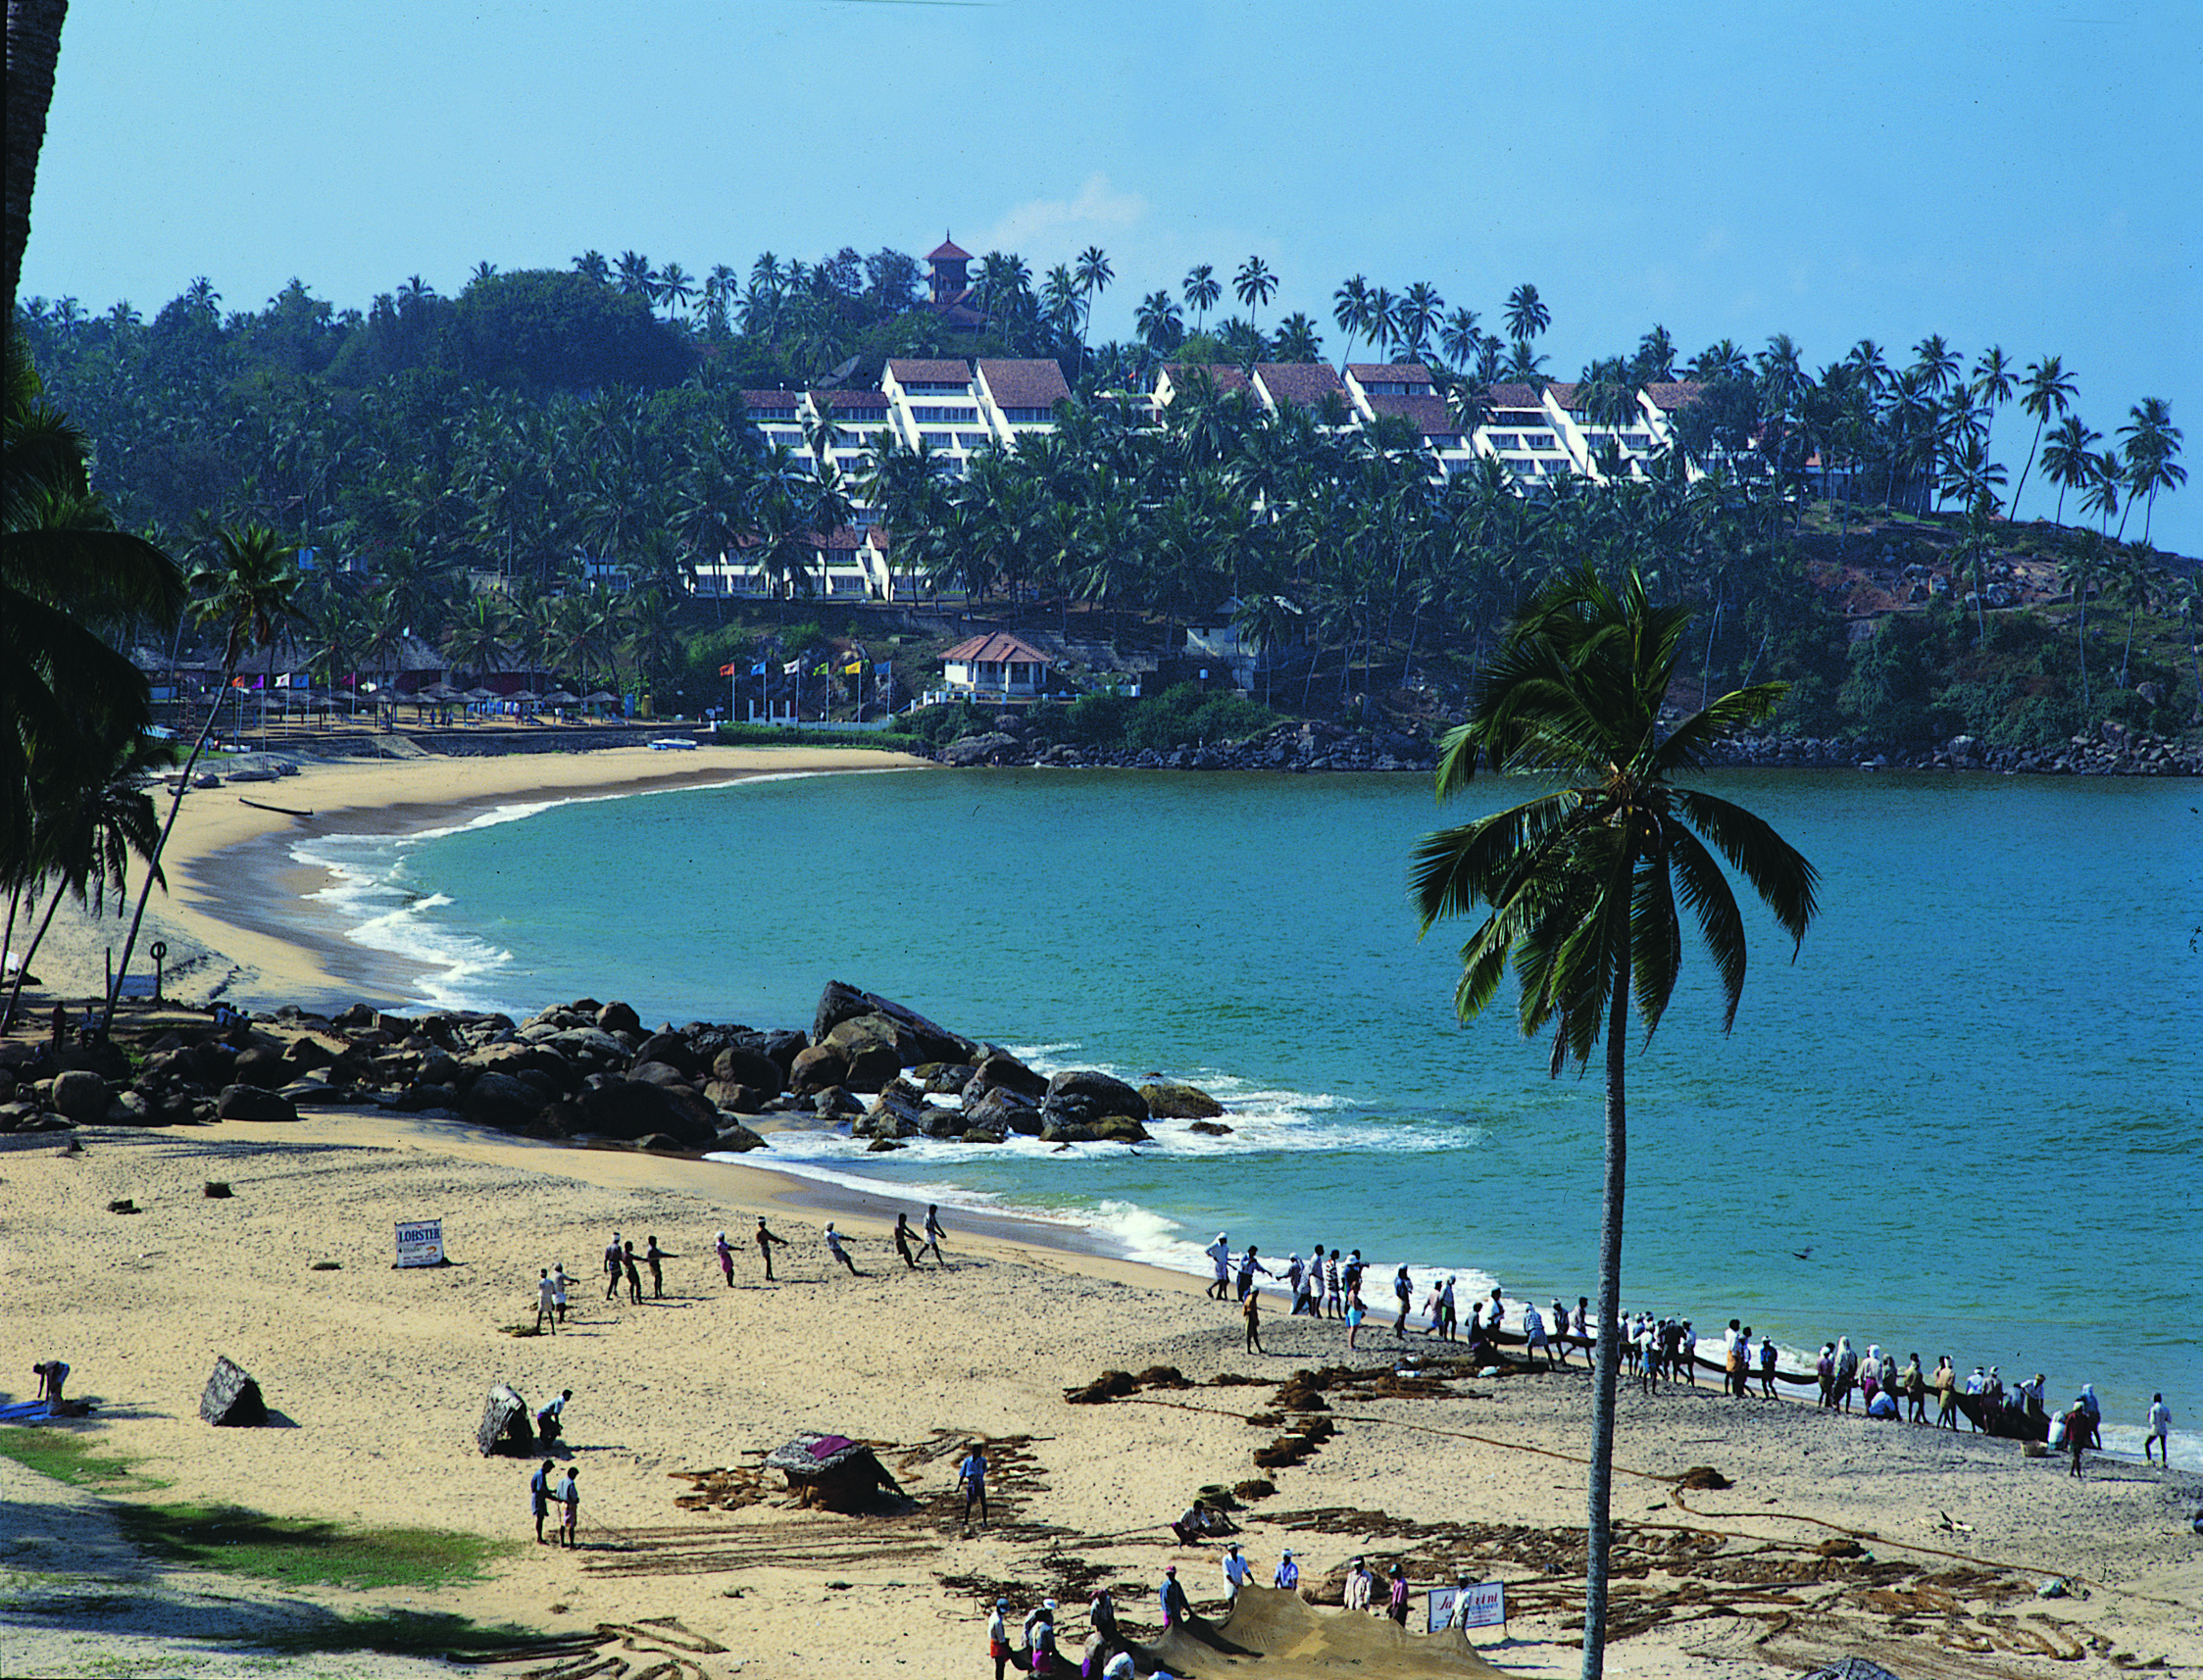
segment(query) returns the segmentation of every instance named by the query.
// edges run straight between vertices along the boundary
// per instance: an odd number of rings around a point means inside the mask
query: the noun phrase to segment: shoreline
[[[1297,1370],[1333,1368],[1328,1438],[1234,1513],[1263,1575],[1289,1545],[1314,1582],[1357,1553],[1406,1559],[1417,1594],[1465,1567],[1509,1585],[1511,1626],[1477,1637],[1482,1654],[1519,1680],[1562,1680],[1577,1667],[1568,1620],[1580,1606],[1580,1531],[1591,1384],[1581,1370],[1403,1388],[1391,1379],[1399,1346],[1379,1332],[1348,1355],[1340,1325],[1270,1316],[1263,1355],[1244,1352],[1236,1307],[1203,1301],[1193,1279],[1070,1252],[1013,1220],[954,1219],[946,1272],[905,1270],[884,1239],[884,1207],[844,1215],[855,1269],[832,1263],[800,1186],[744,1163],[565,1148],[410,1116],[325,1110],[284,1125],[230,1121],[180,1133],[89,1128],[75,1159],[23,1136],[0,1151],[0,1229],[35,1214],[45,1236],[16,1273],[24,1338],[75,1366],[71,1391],[101,1403],[72,1433],[146,1465],[169,1489],[109,1500],[223,1503],[347,1527],[419,1522],[514,1542],[487,1579],[382,1600],[570,1634],[667,1616],[728,1651],[706,1674],[839,1675],[883,1654],[919,1672],[963,1672],[997,1584],[1021,1614],[1049,1591],[1082,1639],[1083,1580],[1115,1580],[1122,1615],[1149,1638],[1159,1570],[1174,1562],[1208,1614],[1220,1596],[1217,1548],[1176,1544],[1164,1524],[1196,1489],[1251,1476],[1273,1387]],[[1615,1589],[1630,1634],[1609,1646],[1608,1672],[1643,1680],[1768,1680],[1845,1654],[1893,1662],[1920,1641],[1910,1594],[1941,1592],[1929,1625],[1956,1629],[2004,1675],[2113,1675],[2112,1661],[2203,1664],[2193,1611],[2203,1567],[2183,1524],[2203,1479],[2094,1458],[2084,1482],[2008,1443],[1678,1390],[1624,1398],[1614,1514],[1639,1550],[1701,1537]],[[679,1508],[691,1471],[747,1464],[799,1428],[873,1440],[916,1506],[861,1518],[799,1509],[776,1485],[739,1509]],[[40,1514],[62,1496],[0,1457],[0,1551],[20,1572],[8,1608],[18,1666],[72,1673],[83,1586],[117,1579],[111,1564],[67,1554]],[[481,1458],[470,1437],[485,1392],[509,1381],[533,1405],[572,1387],[567,1459],[582,1469],[584,1549],[570,1555],[527,1545],[521,1460]],[[609,1230],[658,1234],[672,1252],[665,1300],[607,1302],[589,1258]],[[263,1383],[278,1428],[209,1430],[191,1408],[217,1353]],[[996,1526],[965,1531],[952,1486],[956,1454],[974,1438],[994,1443]],[[1073,1409],[1064,1395],[1104,1371],[1170,1364],[1196,1386]],[[516,1340],[500,1327],[529,1318],[536,1268],[563,1256],[576,1279],[563,1332]],[[770,1288],[746,1247],[726,1287],[708,1252],[715,1227],[738,1240],[761,1211],[789,1242]],[[178,1583],[167,1567],[125,1595],[174,1668],[209,1646],[160,1619]],[[441,1216],[451,1266],[402,1272],[389,1268],[392,1219]],[[2015,1623],[2004,1608],[2055,1575],[2087,1589]],[[2007,1626],[2038,1628],[2082,1660],[2044,1664],[2041,1644],[1994,1644]],[[377,1598],[284,1589],[284,1614]],[[1688,1494],[1674,1480],[1700,1464],[1735,1487]],[[1307,1680],[1324,1671],[1268,1659],[1252,1671]],[[104,1204],[126,1191],[143,1211],[117,1219]],[[1769,1556],[1790,1586],[1752,1586]],[[1822,1549],[1854,1536],[1871,1559]]]

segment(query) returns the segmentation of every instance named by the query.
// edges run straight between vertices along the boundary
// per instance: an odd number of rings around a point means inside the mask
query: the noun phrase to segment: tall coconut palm
[[[160,860],[221,708],[218,701],[227,690],[246,652],[271,646],[281,629],[300,616],[297,599],[302,577],[296,563],[297,548],[267,527],[256,524],[218,532],[213,556],[193,569],[191,617],[201,624],[222,631],[225,643],[221,687],[190,752],[156,843],[103,1013],[102,1031],[111,1026],[122,975],[126,972]]]
[[[2145,544],[2149,539],[2156,496],[2160,489],[2174,489],[2186,482],[2187,472],[2176,462],[2183,440],[2182,429],[2171,423],[2169,405],[2162,399],[2149,396],[2131,409],[2128,423],[2121,427],[2128,503],[2138,496],[2145,499]]]
[[[2101,440],[2101,434],[2093,430],[2076,414],[2067,414],[2053,430],[2042,452],[2045,475],[2061,489],[2053,521],[2062,525],[2063,499],[2067,491],[2080,489],[2092,479],[2095,468],[2094,445]]]
[[[1251,255],[1233,275],[1233,292],[1243,306],[1253,312],[1273,298],[1278,286],[1278,279],[1259,256]]]
[[[1542,301],[1534,284],[1525,283],[1516,287],[1509,296],[1505,317],[1510,336],[1519,343],[1525,343],[1543,333],[1550,324],[1550,310]]]
[[[2091,458],[2082,485],[2081,506],[2083,511],[2096,514],[2100,519],[2100,528],[2105,537],[2110,535],[2110,519],[2120,511],[2121,492],[2125,484],[2124,466],[2117,454],[2108,450]]]
[[[1484,337],[1478,323],[1478,312],[1458,306],[1446,318],[1439,331],[1439,342],[1442,353],[1456,370],[1468,371],[1475,367]]]
[[[1351,360],[1352,350],[1357,339],[1368,334],[1371,326],[1370,297],[1371,290],[1365,277],[1357,274],[1343,282],[1334,294],[1333,305],[1334,321],[1345,336],[1345,346],[1342,356],[1341,372]]]
[[[1408,355],[1421,359],[1427,342],[1437,327],[1444,301],[1430,282],[1419,280],[1410,284],[1399,299],[1395,319],[1402,344]]]
[[[454,618],[444,635],[441,649],[448,667],[455,673],[463,671],[478,677],[507,667],[510,655],[510,611],[502,598],[491,593],[474,596]]]
[[[2054,414],[2062,418],[2067,412],[2076,393],[2075,380],[2063,370],[2061,357],[2052,355],[2029,365],[2021,401],[2022,410],[2037,419],[2037,424],[2023,470],[2013,492],[2011,514],[2017,519],[2019,502],[2046,427]]]
[[[1766,718],[1785,690],[1770,682],[1727,693],[1662,735],[1659,720],[1689,618],[1684,608],[1653,606],[1636,571],[1611,586],[1587,567],[1553,580],[1527,606],[1483,677],[1467,722],[1447,734],[1435,783],[1441,800],[1466,789],[1481,761],[1496,770],[1535,773],[1570,784],[1488,816],[1427,836],[1417,848],[1413,886],[1424,928],[1486,906],[1489,915],[1465,946],[1454,1007],[1464,1022],[1490,1004],[1511,962],[1520,985],[1518,1019],[1525,1037],[1552,1028],[1551,1072],[1605,1044],[1605,1153],[1582,1676],[1600,1680],[1606,1635],[1627,1158],[1626,1072],[1631,1005],[1649,1038],[1669,1003],[1684,950],[1676,897],[1693,912],[1725,995],[1724,1030],[1732,1023],[1745,978],[1746,943],[1739,908],[1715,850],[1745,877],[1794,942],[1801,942],[1817,913],[1815,867],[1753,813],[1677,782],[1726,735]]]
[[[1221,298],[1223,289],[1212,265],[1201,264],[1189,271],[1183,282],[1182,295],[1185,306],[1196,314],[1196,331],[1200,330],[1208,309],[1214,307]]]
[[[1089,246],[1079,253],[1073,270],[1083,304],[1080,325],[1080,344],[1082,353],[1089,337],[1091,312],[1095,298],[1113,282],[1114,269],[1105,251],[1097,246]]]
[[[1153,355],[1159,358],[1169,356],[1184,338],[1179,308],[1166,290],[1159,289],[1143,297],[1135,315],[1135,323],[1142,340]]]
[[[1930,391],[1938,394],[1958,381],[1960,357],[1939,334],[1930,334],[1914,347],[1916,360],[1915,369]]]

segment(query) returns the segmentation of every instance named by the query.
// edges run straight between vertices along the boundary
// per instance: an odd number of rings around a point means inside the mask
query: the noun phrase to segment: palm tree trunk
[[[67,889],[66,881],[57,879],[54,894],[23,958],[4,1012],[0,1012],[0,1031],[6,1031],[13,1025],[19,1010],[21,993],[29,975],[31,964]]]
[[[2046,422],[2046,409],[2045,420],[2039,423],[2020,479],[2013,492],[2009,506],[2009,516],[2013,523],[2019,522],[2017,509],[2021,493],[2024,489]]]
[[[29,230],[29,213],[53,88],[61,35],[67,13],[67,0],[9,0],[6,38],[7,85],[5,203],[0,213],[0,229],[4,229],[4,279],[8,317],[12,322]]]
[[[1627,1171],[1626,1079],[1630,973],[1627,943],[1618,955],[1606,1040],[1605,1161],[1599,1269],[1594,1408],[1587,1504],[1586,1590],[1581,1671],[1582,1680],[1602,1680],[1611,1543],[1611,1487],[1620,1360],[1621,1267]]]
[[[122,977],[126,971],[153,885],[160,876],[160,860],[191,784],[191,779],[219,715],[219,698],[210,712],[181,773],[156,847],[146,862],[146,870],[120,962],[112,973],[100,1029],[102,1037],[110,1032],[119,995]],[[225,662],[222,686],[218,693],[226,693],[238,661],[234,654]]]

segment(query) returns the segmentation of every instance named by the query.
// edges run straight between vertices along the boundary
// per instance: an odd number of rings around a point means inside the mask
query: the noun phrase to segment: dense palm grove
[[[1192,373],[1159,420],[1142,397],[1161,363],[1238,367],[1326,356],[1324,333],[1304,312],[1260,324],[1278,283],[1259,257],[1142,297],[1135,342],[1090,344],[1093,305],[1116,278],[1106,252],[1094,248],[1038,278],[1012,254],[979,258],[960,320],[926,306],[917,261],[893,250],[688,274],[677,265],[585,253],[567,271],[500,273],[486,264],[450,299],[416,277],[364,312],[339,312],[295,279],[258,312],[230,312],[203,278],[154,314],[28,299],[15,313],[9,427],[9,586],[44,614],[81,617],[115,644],[164,641],[178,610],[173,576],[120,591],[34,569],[18,534],[71,528],[186,559],[194,620],[221,640],[225,675],[283,631],[322,686],[395,667],[409,638],[430,643],[454,674],[526,669],[693,710],[723,695],[718,663],[771,637],[774,607],[692,599],[692,569],[733,549],[757,556],[783,596],[816,590],[826,534],[866,504],[890,531],[897,568],[941,592],[1154,650],[1228,604],[1273,660],[1260,698],[1301,712],[1396,697],[1409,713],[1455,708],[1510,617],[1550,576],[1586,564],[1700,615],[1687,676],[1698,686],[1787,679],[1781,728],[1893,744],[1968,732],[1992,745],[2037,745],[2103,720],[2178,732],[2197,716],[2196,571],[2148,546],[2156,499],[2185,483],[2180,432],[2163,401],[2143,398],[2106,435],[2080,416],[2077,380],[2054,354],[2021,367],[1995,346],[1972,361],[1934,335],[1898,358],[1866,341],[1815,372],[1787,335],[1751,354],[1724,339],[1685,360],[1662,326],[1581,370],[1577,402],[1595,421],[1632,419],[1639,387],[1687,377],[1701,388],[1677,414],[1684,449],[1640,471],[1542,479],[1529,497],[1496,459],[1436,482],[1420,433],[1395,417],[1343,430],[1304,408],[1267,412]],[[1052,432],[976,459],[962,477],[883,435],[848,480],[830,463],[831,425],[814,421],[803,449],[769,444],[745,412],[743,389],[871,386],[889,357],[1055,357],[1074,392]],[[1495,384],[1545,380],[1549,311],[1531,284],[1514,288],[1490,330],[1421,280],[1394,291],[1352,276],[1330,300],[1339,352],[1424,363],[1465,432],[1482,421]],[[10,746],[11,811],[38,813],[33,763],[73,765],[47,836],[79,833],[83,805],[136,750],[135,700],[90,749],[64,739],[66,669],[23,651],[18,680],[46,688]],[[1860,635],[1826,588],[1831,569],[1934,561],[1951,592]],[[29,826],[8,833],[7,888],[95,889],[85,849],[59,875]],[[2058,613],[1988,610],[2015,558],[2050,562],[2068,595]],[[2029,445],[2017,472],[1987,454],[1989,421],[2016,401]],[[108,833],[111,886],[136,844]],[[1246,313],[1212,320],[1228,292]]]

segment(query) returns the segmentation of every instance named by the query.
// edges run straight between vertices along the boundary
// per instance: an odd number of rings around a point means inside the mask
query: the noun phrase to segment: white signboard
[[[1456,1625],[1464,1629],[1506,1625],[1506,1617],[1503,1582],[1464,1584],[1455,1589],[1434,1589],[1427,1595],[1428,1632],[1434,1633]]]
[[[400,1223],[396,1225],[396,1266],[401,1268],[443,1264],[444,1255],[440,1219]]]

